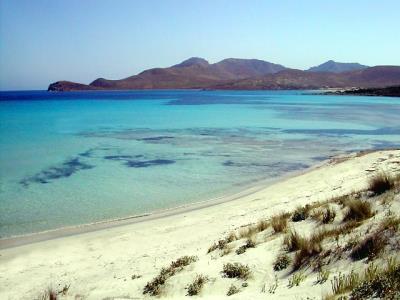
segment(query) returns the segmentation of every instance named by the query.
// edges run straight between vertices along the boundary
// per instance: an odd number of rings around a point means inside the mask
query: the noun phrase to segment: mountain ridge
[[[363,69],[368,68],[368,66],[357,63],[344,63],[336,62],[333,60],[328,60],[328,61],[317,66],[312,67],[307,70],[309,72],[323,72],[340,73],[350,71],[360,70]]]
[[[343,72],[335,71],[336,72],[316,71],[291,69],[282,65],[256,59],[250,59],[228,58],[212,64],[203,58],[193,57],[167,68],[154,68],[145,70],[135,75],[116,80],[111,80],[103,78],[97,78],[88,85],[69,81],[58,81],[49,85],[48,91],[109,90],[150,89],[309,89],[332,88],[342,88],[351,87],[368,88],[372,87],[376,88],[400,84],[400,66],[381,66],[369,67],[358,64],[354,66],[352,62],[350,68],[358,67],[353,70]],[[339,63],[332,61],[327,61],[335,64],[330,66],[350,67],[345,63]]]

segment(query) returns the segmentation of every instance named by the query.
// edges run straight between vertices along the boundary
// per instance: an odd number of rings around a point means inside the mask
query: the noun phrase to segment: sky
[[[217,0],[115,0],[0,0],[0,90],[21,90],[46,89],[51,82],[62,80],[89,83],[99,77],[118,79],[130,76],[152,67],[168,67],[193,56],[205,58],[212,64],[226,58],[255,58],[281,64],[291,68],[306,69],[331,59],[341,62],[357,62],[368,65],[400,65],[400,0],[338,0],[332,1],[310,0],[265,0],[261,1]]]

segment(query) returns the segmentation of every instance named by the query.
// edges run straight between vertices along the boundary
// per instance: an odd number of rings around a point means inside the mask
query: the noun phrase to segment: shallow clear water
[[[374,149],[400,146],[400,98],[363,97],[311,95],[304,91],[149,91],[53,93],[37,92],[0,92],[0,236],[4,237],[61,227],[129,216],[204,200],[239,190],[255,180],[273,179],[293,171],[304,169],[329,156],[362,149]]]

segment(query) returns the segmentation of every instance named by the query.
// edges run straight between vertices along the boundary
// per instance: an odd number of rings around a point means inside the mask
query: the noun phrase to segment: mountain
[[[252,90],[261,89],[308,89],[357,87],[358,88],[378,88],[396,85],[400,85],[400,66],[386,66],[364,67],[360,69],[343,72],[317,72],[309,70],[305,71],[287,68],[281,65],[254,59],[237,59],[233,58],[225,59],[217,63],[211,64],[206,60],[198,57],[192,57],[180,63],[167,68],[155,68],[143,71],[137,75],[118,80],[113,80],[98,78],[88,85],[81,84],[68,81],[60,81],[50,84],[48,91],[100,90],[154,89],[248,89]],[[337,66],[341,66],[349,64],[333,63]]]
[[[309,68],[307,71],[310,72],[326,72],[339,73],[357,70],[361,70],[369,67],[358,63],[344,63],[336,62],[332,60],[330,60],[326,62],[317,66]]]
[[[102,78],[98,78],[88,85],[84,85],[63,81],[56,82],[50,85],[48,90],[53,91],[63,91],[93,89],[112,89],[116,90],[123,89],[174,89],[197,88],[205,88],[211,85],[274,73],[286,69],[284,66],[260,60],[252,59],[233,59],[235,58],[226,59],[214,64],[209,64],[205,59],[193,57],[169,68],[155,68],[144,71],[136,75],[120,80],[110,80]]]
[[[365,88],[375,88],[400,85],[400,66],[377,66],[361,70],[340,73],[316,72],[311,72],[292,69],[288,69],[274,74],[270,74],[253,78],[249,78],[227,83],[215,85],[209,88],[220,89],[252,90],[290,89],[310,89],[333,88],[348,88],[352,87]]]

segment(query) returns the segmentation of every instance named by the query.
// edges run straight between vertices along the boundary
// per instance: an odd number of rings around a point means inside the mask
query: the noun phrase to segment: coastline
[[[210,273],[216,276],[207,288],[208,298],[215,299],[225,298],[220,294],[230,281],[226,278],[221,279],[220,270],[224,261],[243,259],[242,256],[221,257],[217,254],[207,255],[207,250],[211,245],[231,232],[240,230],[245,224],[252,224],[280,213],[292,211],[298,207],[365,189],[370,177],[383,170],[393,173],[400,173],[400,150],[380,150],[371,152],[359,152],[334,158],[300,174],[282,180],[254,192],[242,195],[234,200],[141,222],[132,223],[79,234],[62,237],[0,250],[0,275],[0,292],[0,299],[33,299],[48,288],[52,287],[58,291],[67,285],[69,290],[61,299],[151,299],[143,294],[143,288],[148,281],[159,273],[161,269],[182,255],[195,255],[200,258],[195,268],[190,266],[187,270],[191,278],[200,272]],[[273,282],[273,274],[265,269],[265,264],[270,265],[281,248],[281,238],[271,240],[269,245],[256,247],[252,252],[256,255],[244,261],[256,272],[256,277],[243,292],[228,299],[265,299],[266,294],[260,293],[262,282]],[[166,286],[168,293],[163,297],[169,299],[187,299],[185,288],[189,279],[186,273],[177,275]],[[313,285],[311,276],[307,285],[300,287],[302,295],[313,297],[329,289],[329,283],[323,286]],[[296,299],[300,290],[283,288],[275,295],[271,295],[271,299]],[[306,229],[302,233],[315,230],[311,223],[305,222]]]
[[[111,228],[139,223],[182,214],[214,206],[239,199],[243,197],[248,196],[274,184],[302,175],[332,163],[336,163],[350,158],[364,151],[357,151],[359,152],[346,153],[330,157],[316,163],[308,168],[290,172],[274,179],[270,178],[261,179],[254,183],[244,185],[242,189],[233,193],[226,193],[220,196],[212,198],[165,209],[161,209],[136,215],[127,216],[113,219],[108,219],[96,222],[63,227],[37,232],[18,235],[2,238],[0,238],[0,250],[56,239],[103,230]],[[394,149],[386,149],[382,151],[389,151]],[[375,152],[375,150],[370,151]]]

